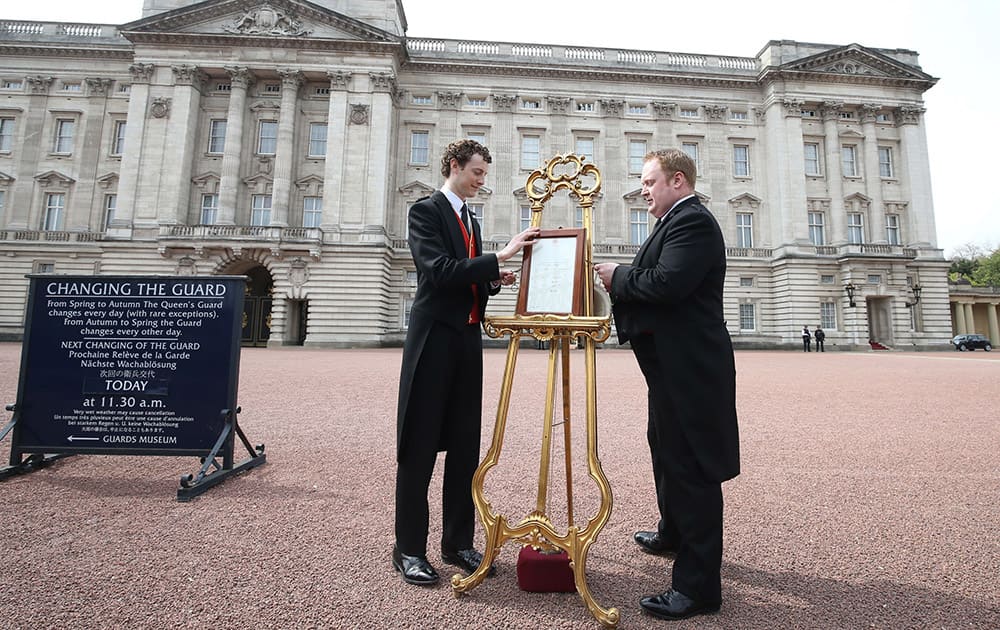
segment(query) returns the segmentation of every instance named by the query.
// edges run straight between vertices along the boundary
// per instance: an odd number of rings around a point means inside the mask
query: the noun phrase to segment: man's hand
[[[513,284],[516,280],[516,274],[511,271],[501,271],[501,275],[500,282],[502,286],[508,286]]]
[[[537,239],[541,231],[539,227],[532,227],[525,230],[514,237],[508,243],[497,255],[499,262],[504,262],[512,257],[523,248],[531,245],[534,240]]]
[[[610,293],[612,280],[615,269],[619,266],[619,263],[599,263],[594,265],[593,269],[597,273],[600,280],[605,289]]]

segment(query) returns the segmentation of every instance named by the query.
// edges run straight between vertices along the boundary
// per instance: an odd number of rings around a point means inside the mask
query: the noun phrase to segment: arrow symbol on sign
[[[68,439],[71,443],[75,440],[80,441],[78,440],[91,441],[97,441],[100,439],[96,437],[71,436],[69,436]]]

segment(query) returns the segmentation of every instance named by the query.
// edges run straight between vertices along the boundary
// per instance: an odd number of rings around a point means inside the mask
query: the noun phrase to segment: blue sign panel
[[[239,342],[245,283],[243,276],[184,277],[94,276],[31,276],[13,448],[21,452],[185,455],[207,455],[225,427],[224,410],[235,410],[240,351]]]

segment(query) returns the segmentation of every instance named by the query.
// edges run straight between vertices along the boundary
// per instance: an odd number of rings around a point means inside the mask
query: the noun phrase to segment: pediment
[[[401,39],[388,32],[346,15],[304,0],[269,0],[256,2],[244,0],[207,0],[201,2],[144,18],[121,26],[120,30],[125,37],[135,42],[153,39],[161,41],[165,38],[182,39],[187,36],[219,38],[256,39],[272,40],[293,38],[301,44],[311,40],[343,40],[359,42],[395,43]]]
[[[845,129],[838,134],[840,138],[843,138],[859,140],[864,138],[864,134],[861,133],[853,129]]]
[[[14,177],[4,172],[0,171],[0,184],[5,185],[9,185],[14,181]]]
[[[641,194],[641,188],[637,188],[623,195],[623,199],[629,202],[634,202],[642,199]],[[700,203],[707,206],[711,198],[700,191],[695,190],[695,194],[698,198]]]
[[[915,67],[897,61],[875,50],[856,44],[835,48],[781,65],[780,70],[847,76],[889,79],[904,79],[936,82],[934,78]]]
[[[220,181],[221,179],[220,174],[215,172],[209,171],[193,177],[191,181],[196,184],[203,186],[208,183],[214,181]]]
[[[409,197],[415,198],[428,196],[434,192],[436,189],[418,180],[414,180],[398,188],[399,192]]]
[[[268,184],[273,183],[273,178],[270,174],[264,173],[258,173],[248,177],[243,180],[247,186],[253,187],[261,183]]]
[[[117,185],[119,178],[118,173],[110,172],[97,178],[96,177],[96,182],[102,189],[108,189]]]
[[[44,186],[56,184],[67,185],[74,183],[75,179],[65,174],[55,170],[49,170],[35,175],[34,179]]]
[[[762,201],[762,200],[749,193],[743,193],[728,200],[729,205],[735,207],[748,207],[754,209],[758,209]]]

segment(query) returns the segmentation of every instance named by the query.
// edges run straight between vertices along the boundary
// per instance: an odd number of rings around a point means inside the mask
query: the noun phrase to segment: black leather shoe
[[[483,554],[472,548],[454,551],[448,551],[442,550],[441,557],[443,562],[459,567],[469,574],[475,572],[479,567],[483,559]],[[496,573],[496,568],[492,564],[487,573],[487,577],[493,577]]]
[[[668,543],[660,536],[658,532],[650,531],[637,531],[634,535],[634,539],[641,549],[647,553],[658,555],[667,555],[676,554],[677,550],[676,545]]]
[[[640,601],[640,605],[644,611],[658,618],[670,620],[677,620],[703,614],[717,613],[720,609],[720,602],[701,602],[694,600],[675,590],[671,589],[659,595],[643,597]]]
[[[439,581],[439,576],[435,570],[424,556],[412,556],[401,553],[395,545],[392,552],[392,561],[393,567],[396,571],[401,573],[402,579],[407,583],[424,586],[435,584]]]

